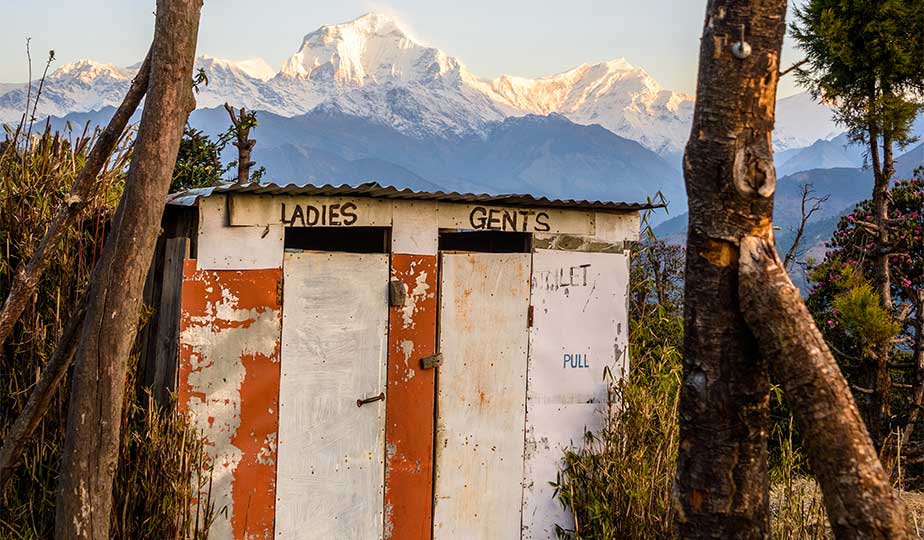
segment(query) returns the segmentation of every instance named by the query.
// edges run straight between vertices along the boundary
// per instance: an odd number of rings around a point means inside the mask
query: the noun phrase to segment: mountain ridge
[[[236,62],[208,56],[197,57],[196,66],[205,70],[210,82],[196,95],[201,109],[227,103],[286,116],[298,116],[318,107],[338,110],[392,126],[413,136],[463,137],[474,134],[483,136],[486,125],[517,115],[558,113],[582,125],[598,124],[620,136],[635,140],[664,157],[681,154],[692,122],[693,97],[662,88],[644,69],[634,66],[623,58],[580,66],[546,77],[530,78],[502,75],[490,81],[471,73],[460,60],[436,48],[417,43],[399,24],[383,15],[372,12],[346,23],[324,26],[305,35],[299,47],[272,76],[267,63],[258,58]],[[37,112],[39,118],[117,106],[138,64],[125,68],[89,61],[81,61],[82,76],[67,76],[79,62],[58,68],[49,79]],[[0,94],[0,122],[16,122],[22,117],[26,99],[24,84]],[[780,137],[786,140],[801,141],[806,135],[800,132],[800,137]]]

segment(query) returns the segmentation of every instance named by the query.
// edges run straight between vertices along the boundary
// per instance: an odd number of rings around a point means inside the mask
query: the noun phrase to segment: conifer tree
[[[850,138],[866,146],[874,178],[872,200],[875,243],[871,251],[873,279],[883,309],[891,315],[893,311],[889,265],[889,258],[896,245],[889,213],[890,183],[895,172],[893,149],[904,147],[914,141],[910,126],[924,106],[924,0],[810,0],[796,11],[796,22],[791,25],[791,33],[806,55],[807,65],[797,71],[798,79],[817,100],[833,105],[836,120],[847,128]],[[868,366],[866,379],[873,391],[866,416],[874,441],[880,446],[889,432],[890,407],[892,388],[889,366],[891,340],[886,340],[876,346],[875,362]]]

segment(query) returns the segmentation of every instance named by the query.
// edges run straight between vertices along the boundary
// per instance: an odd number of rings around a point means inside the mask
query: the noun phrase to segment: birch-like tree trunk
[[[56,540],[108,540],[112,503],[112,487],[119,445],[122,409],[129,356],[139,323],[142,289],[159,231],[161,217],[185,123],[195,104],[192,91],[192,73],[202,0],[158,0],[147,95],[125,187],[104,251],[91,277],[86,315],[76,354],[68,414],[66,439],[57,499],[55,535]]]

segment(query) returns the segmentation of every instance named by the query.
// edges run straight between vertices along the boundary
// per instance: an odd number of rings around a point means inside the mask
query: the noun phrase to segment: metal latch
[[[438,367],[442,364],[443,360],[443,355],[440,353],[436,353],[436,354],[422,358],[421,357],[420,363],[421,369],[432,369]]]
[[[392,307],[402,307],[406,305],[407,297],[407,290],[404,282],[397,280],[392,280],[389,284],[389,305]]]
[[[385,396],[384,392],[383,392],[376,396],[364,399],[357,399],[356,402],[357,407],[361,407],[365,404],[373,403],[374,402],[384,400]]]

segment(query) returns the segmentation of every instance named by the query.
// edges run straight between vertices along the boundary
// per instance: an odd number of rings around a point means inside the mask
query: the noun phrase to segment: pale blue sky
[[[380,11],[396,17],[415,38],[461,59],[475,74],[492,78],[502,73],[531,77],[561,72],[583,63],[623,57],[645,69],[667,89],[690,93],[694,92],[699,39],[706,0],[337,0],[333,1],[279,0],[206,0],[200,27],[198,53],[236,60],[260,56],[276,68],[301,45],[302,37],[322,25],[344,22],[369,11]],[[141,60],[149,44],[153,25],[153,0],[0,0],[5,29],[0,36],[0,82],[26,81],[25,37],[32,37],[33,70],[39,70],[49,49],[56,50],[57,66],[86,57],[125,66]],[[781,84],[780,97],[797,92],[790,75]],[[801,56],[788,45],[784,50],[783,66]]]

